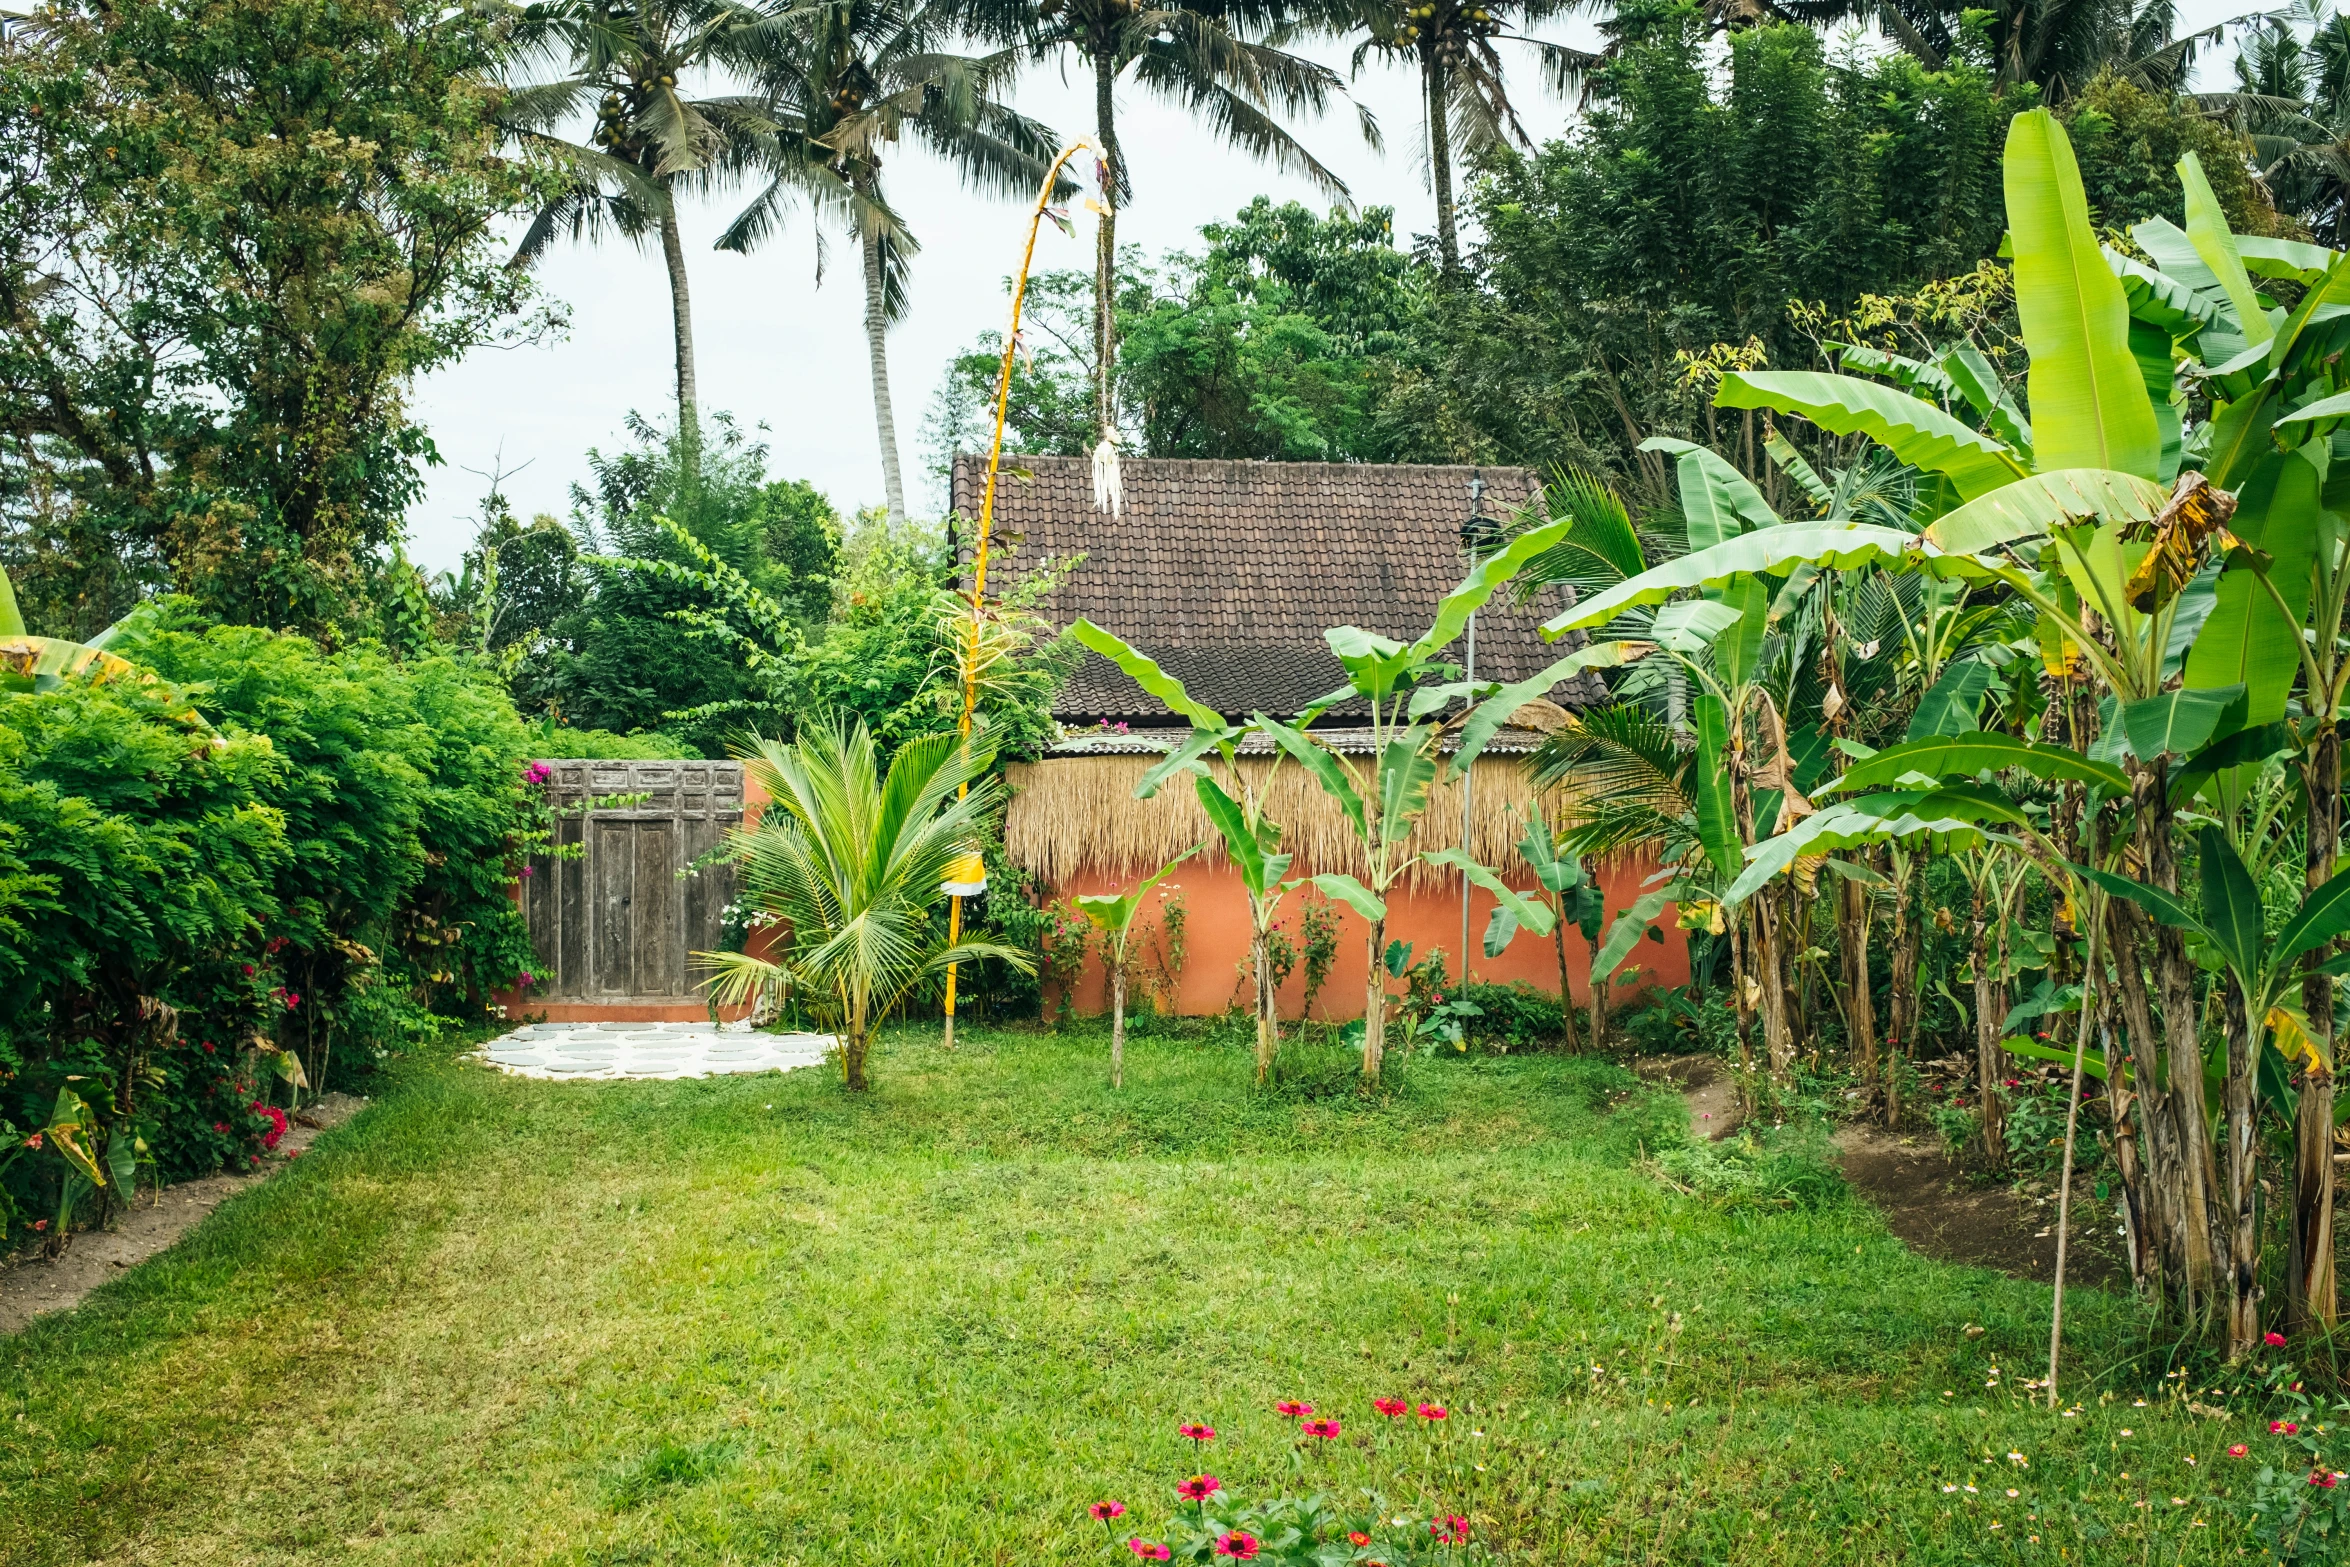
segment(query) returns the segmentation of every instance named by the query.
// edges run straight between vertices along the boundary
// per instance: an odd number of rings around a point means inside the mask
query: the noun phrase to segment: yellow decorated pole
[[[974,575],[970,594],[971,616],[962,661],[963,698],[957,732],[967,742],[976,705],[978,669],[994,497],[996,493],[1011,380],[1026,289],[1040,227],[1050,208],[1054,187],[1068,161],[1092,144],[1082,139],[1061,151],[1045,174],[1031,216],[1022,260],[1014,284],[1010,323],[1000,367],[990,454],[974,546]],[[963,898],[985,889],[982,857],[975,850],[959,861],[943,888],[951,894],[949,945],[960,941]],[[950,963],[946,976],[944,1004],[944,1045],[953,1049],[957,987],[957,966]],[[967,793],[967,782],[958,793]]]

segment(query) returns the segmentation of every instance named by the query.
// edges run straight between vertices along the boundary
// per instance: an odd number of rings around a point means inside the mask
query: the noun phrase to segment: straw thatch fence
[[[1065,886],[1080,871],[1123,877],[1147,874],[1193,845],[1207,843],[1206,858],[1223,859],[1222,845],[1187,779],[1176,778],[1149,800],[1133,798],[1138,780],[1161,759],[1153,755],[1059,756],[1006,769],[1013,796],[1004,827],[1008,857],[1051,887]],[[1341,809],[1295,762],[1244,756],[1237,765],[1264,796],[1267,815],[1283,828],[1283,847],[1297,856],[1291,874],[1368,873],[1357,838]],[[1532,792],[1520,757],[1489,755],[1475,763],[1469,853],[1511,879],[1532,875],[1516,851]],[[1460,783],[1441,775],[1407,852],[1415,854],[1460,845],[1462,811]],[[1457,885],[1458,873],[1423,864],[1414,866],[1406,881],[1418,888]],[[1370,757],[1351,757],[1347,760],[1366,767]]]

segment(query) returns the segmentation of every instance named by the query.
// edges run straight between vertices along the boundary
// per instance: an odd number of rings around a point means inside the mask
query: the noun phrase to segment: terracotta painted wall
[[[1186,905],[1186,950],[1177,1009],[1187,1015],[1208,1015],[1249,1002],[1238,967],[1247,956],[1249,926],[1246,901],[1238,876],[1227,864],[1186,865],[1172,877]],[[1558,989],[1558,962],[1553,942],[1522,930],[1497,960],[1484,957],[1481,939],[1494,902],[1489,894],[1472,889],[1469,979],[1483,983],[1525,982],[1555,996]],[[1387,939],[1413,942],[1415,962],[1441,946],[1457,975],[1460,943],[1460,894],[1457,882],[1446,888],[1401,892],[1390,900]],[[1342,904],[1331,905],[1340,917],[1338,959],[1314,1006],[1317,1020],[1344,1020],[1362,1015],[1365,997],[1367,922]],[[1654,986],[1684,984],[1688,977],[1687,948],[1670,906],[1661,918],[1663,943],[1643,940],[1611,985],[1610,1010]],[[1609,919],[1637,898],[1653,865],[1633,865],[1602,874]],[[1078,1011],[1090,1013],[1107,1010],[1107,984],[1098,955],[1091,953],[1074,1002]],[[1591,949],[1572,927],[1566,937],[1570,981],[1577,1004],[1587,1006]],[[1122,891],[1131,881],[1082,875],[1060,890],[1062,897]],[[1284,1017],[1297,1018],[1305,990],[1302,974],[1294,972],[1280,995]],[[1298,892],[1284,901],[1280,923],[1297,942]],[[1137,918],[1142,928],[1156,921],[1154,910]],[[1141,972],[1153,973],[1147,958]]]

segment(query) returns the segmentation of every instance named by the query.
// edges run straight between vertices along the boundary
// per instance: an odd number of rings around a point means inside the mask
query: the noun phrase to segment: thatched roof
[[[1014,571],[1080,553],[1085,559],[1043,608],[1056,627],[1086,616],[1154,657],[1200,701],[1237,720],[1255,709],[1286,716],[1344,681],[1322,638],[1325,628],[1349,624],[1407,641],[1424,631],[1439,600],[1467,570],[1462,528],[1475,516],[1499,524],[1539,492],[1535,475],[1522,468],[1128,459],[1122,464],[1123,508],[1116,515],[1096,510],[1088,458],[1007,457],[997,491],[994,540]],[[1481,678],[1524,680],[1557,659],[1566,648],[1540,639],[1538,625],[1572,601],[1556,589],[1528,604],[1498,603],[1478,617],[1475,669]],[[1055,699],[1055,716],[1068,726],[1123,722],[1139,727],[1169,725],[1174,716],[1098,656],[1089,654]],[[966,454],[953,465],[953,500],[963,541],[980,507],[986,460]],[[1552,692],[1568,705],[1605,698],[1593,676]],[[1456,642],[1448,657],[1465,663],[1466,646]]]

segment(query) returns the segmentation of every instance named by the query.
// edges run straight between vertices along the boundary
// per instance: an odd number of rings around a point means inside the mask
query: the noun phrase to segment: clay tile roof
[[[1029,570],[1048,559],[1083,554],[1082,562],[1043,608],[1059,628],[1084,615],[1154,657],[1202,702],[1236,719],[1255,709],[1286,716],[1343,683],[1343,671],[1322,640],[1325,628],[1350,624],[1405,641],[1425,631],[1438,601],[1467,570],[1460,532],[1470,513],[1471,479],[1483,479],[1482,516],[1503,522],[1538,491],[1535,475],[1522,468],[1128,459],[1122,463],[1123,510],[1115,516],[1095,509],[1089,458],[1005,457],[996,502],[991,573]],[[1536,628],[1570,602],[1564,589],[1547,591],[1528,606],[1503,601],[1477,618],[1476,672],[1480,678],[1524,679],[1560,658],[1568,646],[1543,642]],[[1055,716],[1064,724],[1169,724],[1174,716],[1097,655],[1088,654],[1054,701]],[[952,493],[958,539],[965,559],[985,480],[985,458],[963,454],[953,464]],[[1595,698],[1588,676],[1550,693],[1568,705]],[[1445,656],[1465,663],[1465,645],[1457,641]]]

